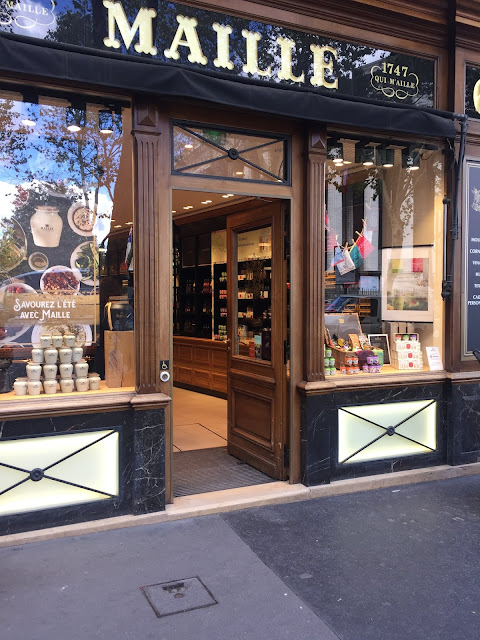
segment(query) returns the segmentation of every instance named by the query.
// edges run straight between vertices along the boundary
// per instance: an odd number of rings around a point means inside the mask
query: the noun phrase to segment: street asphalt
[[[480,475],[443,481],[258,508],[225,514],[132,528],[0,549],[0,640],[89,640],[93,639],[172,640],[284,640],[478,640],[480,636]]]

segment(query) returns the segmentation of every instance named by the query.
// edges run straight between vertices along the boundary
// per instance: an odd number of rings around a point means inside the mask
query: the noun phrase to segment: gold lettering
[[[134,49],[139,53],[145,53],[153,56],[157,54],[157,49],[153,45],[153,35],[152,20],[157,16],[155,9],[140,8],[132,26],[129,23],[121,3],[110,0],[103,0],[103,5],[108,11],[108,36],[103,41],[105,46],[117,49],[121,47],[121,43],[116,37],[116,25],[127,50],[131,45],[133,40],[138,30],[139,34],[139,42],[134,45]]]
[[[473,91],[473,97],[474,107],[478,114],[479,112],[480,114],[480,80],[478,80],[475,85]]]
[[[215,23],[212,26],[213,30],[217,33],[217,58],[214,59],[213,63],[218,68],[223,68],[231,70],[234,68],[234,63],[230,60],[229,37],[233,30],[231,26],[227,25],[226,26]]]
[[[292,51],[295,46],[294,42],[288,39],[278,37],[277,42],[281,48],[281,68],[277,74],[280,79],[303,83],[305,76],[303,72],[300,76],[294,76],[292,72]]]
[[[334,89],[338,89],[338,79],[329,81],[324,77],[327,70],[331,73],[333,73],[333,61],[338,59],[338,51],[330,46],[325,46],[321,47],[317,45],[310,45],[310,49],[313,54],[313,75],[310,79],[310,83],[314,86],[323,86],[327,88]],[[328,56],[328,62],[324,59]]]
[[[246,64],[243,65],[243,72],[251,74],[257,74],[260,76],[266,77],[271,75],[271,69],[270,65],[266,70],[260,70],[258,66],[258,43],[261,39],[261,35],[257,32],[251,32],[245,29],[241,32],[246,41]]]
[[[190,52],[187,59],[192,63],[198,63],[203,65],[207,64],[208,60],[203,54],[196,29],[198,23],[196,19],[187,17],[178,14],[176,18],[179,25],[171,45],[170,49],[165,49],[164,53],[167,58],[178,60],[180,55],[178,52],[178,46],[185,46],[189,48]],[[181,39],[185,36],[184,40]]]

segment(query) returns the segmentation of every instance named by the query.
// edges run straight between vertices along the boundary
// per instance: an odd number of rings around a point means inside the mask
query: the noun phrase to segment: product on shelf
[[[395,334],[394,339],[392,342],[391,363],[394,368],[401,370],[423,370],[423,356],[418,334],[413,333],[409,334]]]
[[[27,378],[17,378],[13,385],[15,395],[21,396],[26,395],[39,395],[43,392],[47,395],[52,395],[58,393],[69,393],[75,390],[83,392],[100,389],[100,377],[96,374],[88,374],[89,364],[83,360],[83,348],[74,346],[74,339],[69,333],[62,336],[56,335],[42,334],[40,338],[40,347],[34,346],[32,350],[32,358],[26,366]]]

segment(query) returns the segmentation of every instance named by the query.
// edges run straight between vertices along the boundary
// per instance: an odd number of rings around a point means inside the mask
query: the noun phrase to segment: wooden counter
[[[227,351],[225,342],[205,339],[179,336],[173,336],[173,382],[205,391],[213,391],[223,394],[227,394]]]

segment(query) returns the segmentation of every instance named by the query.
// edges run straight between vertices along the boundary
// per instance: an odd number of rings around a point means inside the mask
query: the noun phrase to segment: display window
[[[8,87],[0,91],[0,355],[0,390],[8,397],[48,395],[107,390],[134,386],[133,258],[132,247],[133,219],[131,126],[129,105],[91,96],[85,97]]]
[[[325,375],[375,374],[443,369],[443,304],[441,296],[444,218],[442,202],[444,195],[442,150],[437,145],[425,142],[367,138],[359,135],[329,132],[325,182]]]

